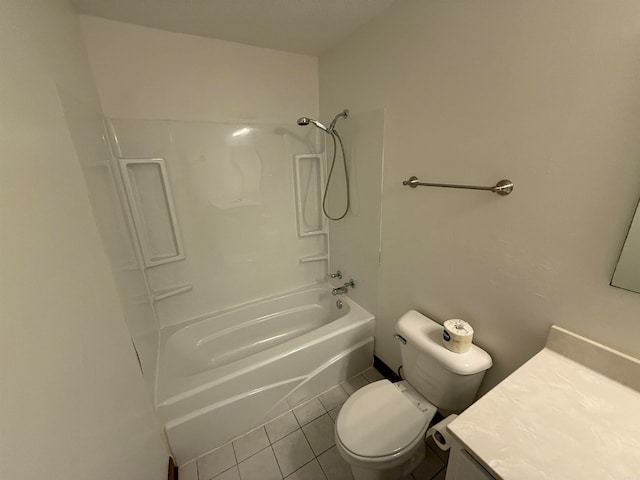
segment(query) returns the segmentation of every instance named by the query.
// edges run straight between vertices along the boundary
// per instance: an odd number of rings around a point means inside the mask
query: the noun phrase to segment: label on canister
[[[452,319],[444,322],[443,339],[443,343],[446,348],[456,353],[464,353],[470,350],[473,336],[473,328],[466,322],[460,319]]]

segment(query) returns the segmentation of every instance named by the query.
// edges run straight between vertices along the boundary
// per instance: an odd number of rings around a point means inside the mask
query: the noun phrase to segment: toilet
[[[350,465],[355,480],[399,480],[410,474],[426,456],[425,433],[437,411],[446,416],[452,413],[459,413],[472,403],[485,373],[492,365],[491,356],[474,344],[468,352],[460,354],[448,350],[442,343],[443,326],[411,309],[397,321],[395,337],[401,342],[402,372],[405,380],[394,384],[385,379],[370,384],[356,391],[345,403],[339,413],[336,423],[336,445],[339,453]]]

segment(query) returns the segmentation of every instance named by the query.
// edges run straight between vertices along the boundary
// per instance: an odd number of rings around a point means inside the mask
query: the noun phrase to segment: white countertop
[[[546,347],[448,425],[449,430],[463,446],[485,465],[496,478],[506,480],[550,479],[557,480],[640,480],[640,392],[576,362]],[[639,364],[631,363],[630,369],[634,373]]]

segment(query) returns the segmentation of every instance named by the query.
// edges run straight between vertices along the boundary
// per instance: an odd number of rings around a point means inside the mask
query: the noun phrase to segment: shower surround
[[[300,236],[296,235],[296,213],[294,197],[293,155],[319,152],[318,133],[298,129],[293,121],[291,125],[113,119],[109,121],[112,150],[115,157],[127,159],[163,159],[177,220],[177,235],[183,245],[184,259],[155,265],[146,270],[151,292],[164,297],[154,304],[161,328],[263,297],[325,280],[326,266],[324,261],[300,263],[299,258],[326,252],[326,235]],[[162,200],[161,186],[153,185],[147,175],[137,180],[143,205],[149,237],[159,242],[168,236],[160,219],[166,207]],[[189,288],[177,295],[163,296],[181,287]]]
[[[154,394],[156,407],[177,463],[184,464],[357,374],[371,365],[373,357],[374,316],[348,298],[331,295],[331,287],[325,283],[328,257],[328,225],[321,212],[324,171],[324,134],[290,125],[113,119],[106,122],[117,183],[130,213],[129,224],[138,241],[146,280],[158,321],[156,349],[142,348],[142,365],[157,360]]]

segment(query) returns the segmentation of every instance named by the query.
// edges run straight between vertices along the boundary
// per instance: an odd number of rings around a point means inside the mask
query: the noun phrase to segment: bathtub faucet
[[[333,288],[332,293],[333,295],[344,294],[348,292],[348,288],[351,287],[351,288],[355,288],[355,283],[353,279],[351,279],[347,282],[343,284],[345,285],[335,288]]]

